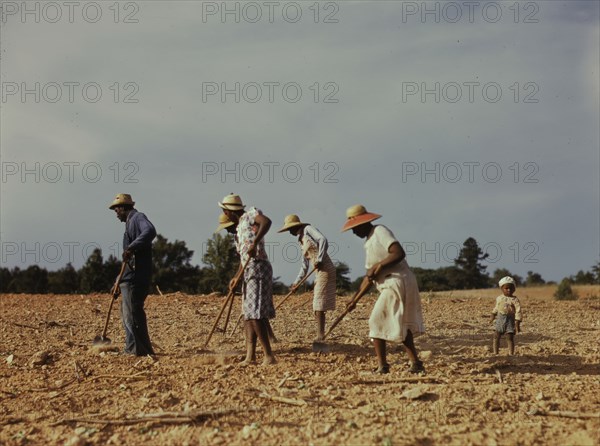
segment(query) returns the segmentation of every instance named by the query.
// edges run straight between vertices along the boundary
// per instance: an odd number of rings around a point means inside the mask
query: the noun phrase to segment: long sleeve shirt
[[[308,271],[310,260],[307,253],[311,244],[317,247],[317,252],[316,263],[322,263],[327,254],[328,246],[328,242],[326,238],[318,229],[310,225],[304,226],[304,231],[301,242],[301,247],[303,255],[302,258],[302,262],[300,271],[293,284],[295,284],[302,280]]]
[[[152,272],[152,242],[156,235],[156,229],[144,214],[134,209],[127,216],[125,231],[123,238],[123,249],[132,251],[134,255],[134,269],[132,270],[128,264],[122,280],[124,282],[134,282],[141,285],[149,285],[151,280]]]

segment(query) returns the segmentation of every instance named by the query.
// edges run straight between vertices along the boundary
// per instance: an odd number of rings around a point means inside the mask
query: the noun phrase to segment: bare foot
[[[251,365],[256,363],[256,359],[254,358],[245,358],[240,364],[240,365],[245,366]]]
[[[265,356],[262,363],[263,366],[270,365],[278,363],[277,362],[274,356]]]

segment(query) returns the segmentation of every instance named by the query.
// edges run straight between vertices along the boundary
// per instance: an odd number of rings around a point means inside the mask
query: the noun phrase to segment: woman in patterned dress
[[[237,224],[229,220],[229,218],[224,213],[219,215],[219,224],[214,233],[218,233],[222,230],[225,229],[229,234],[233,236],[235,242],[237,245]],[[268,334],[270,342],[274,343],[279,342],[275,335],[268,319],[266,319]]]
[[[328,242],[324,235],[313,226],[306,223],[302,223],[297,215],[292,214],[285,217],[284,225],[278,232],[289,231],[292,235],[297,236],[302,249],[303,259],[301,269],[291,288],[296,288],[298,283],[307,275],[310,262],[316,269],[316,276],[314,284],[313,309],[317,323],[317,336],[315,341],[322,341],[325,333],[325,327],[326,311],[336,310],[336,269],[327,252]]]
[[[241,198],[237,195],[230,194],[218,203],[229,220],[236,225],[236,248],[241,260],[238,275],[243,265],[246,265],[243,277],[243,310],[247,352],[244,364],[254,363],[256,359],[256,344],[258,339],[263,349],[264,353],[263,365],[276,363],[275,357],[271,349],[267,325],[268,320],[275,317],[275,311],[272,298],[272,268],[267,256],[264,245],[264,236],[268,231],[271,225],[271,220],[258,209],[251,207],[245,210]],[[229,285],[233,286],[234,278]]]
[[[412,364],[409,371],[413,373],[424,372],[423,363],[419,360],[412,336],[424,332],[420,297],[416,278],[407,265],[405,251],[389,229],[382,225],[372,225],[372,221],[378,219],[381,215],[367,212],[363,205],[354,205],[346,211],[347,220],[341,232],[351,229],[354,234],[365,239],[366,263],[367,272],[362,284],[361,289],[371,280],[375,283],[380,294],[374,305],[369,321],[370,335],[373,341],[378,361],[377,373],[389,373],[389,365],[386,359],[386,341],[401,342]]]

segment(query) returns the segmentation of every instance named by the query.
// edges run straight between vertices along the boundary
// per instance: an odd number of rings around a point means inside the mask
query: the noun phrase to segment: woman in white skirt
[[[313,309],[317,325],[317,336],[315,341],[322,341],[325,333],[325,326],[326,312],[335,310],[336,302],[336,269],[327,252],[328,242],[324,235],[315,227],[307,223],[302,223],[297,215],[292,214],[285,217],[284,225],[278,232],[289,231],[292,235],[297,236],[302,249],[303,259],[301,269],[291,288],[296,288],[298,283],[307,275],[310,262],[316,269],[316,275],[314,284]]]
[[[408,266],[405,251],[389,229],[382,225],[374,225],[370,223],[382,215],[367,212],[363,205],[354,205],[346,211],[347,220],[341,232],[351,229],[359,238],[365,238],[366,264],[367,271],[361,287],[365,286],[369,280],[375,283],[380,294],[374,306],[369,320],[370,336],[373,341],[378,361],[378,373],[389,373],[389,365],[386,359],[386,341],[401,342],[412,364],[409,372],[416,373],[425,372],[423,364],[419,359],[414,343],[413,336],[424,332],[420,297],[416,278]]]

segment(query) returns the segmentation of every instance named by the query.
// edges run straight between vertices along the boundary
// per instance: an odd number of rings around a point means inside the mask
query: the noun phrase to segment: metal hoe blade
[[[319,352],[326,353],[330,351],[330,346],[324,342],[320,341],[314,341],[312,344],[312,351],[315,352]]]
[[[110,338],[103,336],[99,336],[101,335],[97,336],[93,339],[93,345],[107,345],[111,343],[112,342]]]

